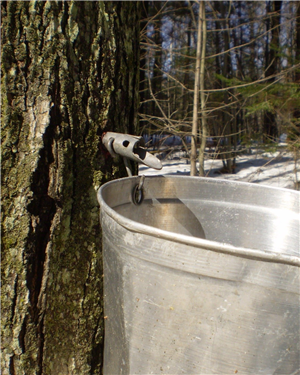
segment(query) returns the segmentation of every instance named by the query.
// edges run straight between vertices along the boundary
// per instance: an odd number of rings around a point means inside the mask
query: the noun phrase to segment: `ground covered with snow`
[[[296,160],[293,154],[283,149],[275,152],[265,152],[258,150],[252,150],[248,155],[241,155],[236,158],[236,164],[235,173],[231,174],[220,172],[223,166],[222,160],[211,158],[205,159],[205,173],[207,177],[240,181],[262,184],[277,187],[292,189],[299,189],[300,173],[300,160]],[[190,175],[190,167],[189,160],[184,157],[184,152],[177,151],[168,153],[162,160],[163,169],[157,170],[152,169],[140,164],[139,171],[140,175],[177,175]]]

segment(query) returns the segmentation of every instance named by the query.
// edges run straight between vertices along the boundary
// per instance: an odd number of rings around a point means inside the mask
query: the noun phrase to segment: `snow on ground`
[[[295,189],[295,182],[300,180],[300,160],[296,164],[292,154],[285,151],[278,151],[274,153],[261,153],[257,151],[249,155],[241,155],[236,158],[236,169],[234,174],[218,173],[223,166],[222,160],[216,159],[205,159],[205,172],[207,177],[240,181],[249,182],[278,187],[291,189]],[[160,170],[151,169],[144,165],[140,165],[139,170],[139,175],[188,175],[190,174],[190,164],[188,164],[188,159],[184,158],[182,152],[172,152],[169,156],[162,160],[163,168]]]

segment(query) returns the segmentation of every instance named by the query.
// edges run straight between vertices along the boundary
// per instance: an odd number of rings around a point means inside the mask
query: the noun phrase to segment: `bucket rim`
[[[267,262],[285,264],[300,267],[300,253],[299,256],[277,253],[263,250],[240,247],[229,244],[186,235],[168,231],[137,222],[127,218],[116,211],[106,203],[103,197],[103,191],[113,185],[125,180],[139,180],[141,176],[131,176],[112,180],[102,185],[98,190],[97,197],[101,210],[103,211],[125,229],[131,232],[150,236],[199,248],[220,253]],[[147,179],[163,178],[182,179],[195,179],[205,181],[210,181],[215,180],[230,185],[240,185],[249,186],[263,190],[269,189],[286,192],[295,195],[299,195],[300,201],[300,192],[293,190],[270,186],[253,184],[253,183],[220,179],[215,179],[207,177],[182,176],[170,175],[159,175],[155,176],[146,176]]]

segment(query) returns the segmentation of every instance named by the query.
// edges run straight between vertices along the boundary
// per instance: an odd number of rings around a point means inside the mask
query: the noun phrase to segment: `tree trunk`
[[[140,83],[139,88],[140,96],[139,94],[141,104],[140,107],[140,113],[147,113],[147,109],[148,107],[146,101],[149,97],[149,91],[147,88],[147,76],[146,72],[147,68],[147,51],[145,47],[141,54],[140,65]],[[141,34],[140,36],[141,42],[146,42],[147,28],[148,17],[149,1],[146,0],[142,2],[141,9],[141,21],[140,19]]]
[[[295,31],[296,35],[295,36],[295,64],[299,64],[300,62],[300,5],[298,2],[297,7],[296,27]],[[296,108],[294,111],[293,116],[294,117],[296,134],[300,135],[300,108]],[[297,91],[298,93],[300,90],[300,69],[298,68],[295,72],[295,82],[299,84]]]
[[[268,77],[274,76],[271,81],[275,81],[275,76],[279,71],[280,56],[279,51],[280,45],[279,41],[280,27],[280,15],[281,11],[282,1],[269,1],[267,4],[267,16],[271,17],[267,27],[267,32],[270,28],[271,32],[271,41],[266,46],[265,71],[265,76]],[[264,114],[264,124],[263,126],[265,139],[268,140],[270,139],[275,140],[278,135],[278,131],[276,121],[276,117],[274,113],[267,110]]]
[[[220,149],[223,163],[223,171],[228,173],[232,173],[232,154],[231,150],[232,146],[232,116],[231,114],[232,110],[232,106],[229,106],[230,100],[232,96],[232,93],[229,88],[228,90],[224,91],[223,98],[224,96],[224,103],[226,107],[222,112],[222,122],[223,126],[221,134],[222,137],[220,141],[221,145]],[[218,4],[215,3],[220,13],[222,20],[220,23],[221,27],[224,44],[224,49],[223,62],[221,70],[223,78],[232,78],[232,71],[231,56],[229,51],[230,49],[230,32],[231,28],[229,22],[232,9],[228,6],[229,2],[218,2]],[[221,82],[223,88],[226,88],[227,84],[225,81]]]
[[[200,74],[200,93],[201,115],[201,141],[199,151],[199,175],[204,177],[205,173],[204,167],[205,155],[205,150],[207,134],[206,109],[206,99],[204,89],[205,91],[205,76],[204,78],[205,70],[205,65],[206,43],[206,32],[205,5],[205,1],[200,1],[200,10],[202,33],[201,55]]]
[[[199,9],[198,23],[197,36],[196,59],[195,72],[194,93],[193,106],[192,132],[191,143],[191,154],[190,159],[191,163],[190,176],[197,176],[196,160],[197,162],[197,151],[198,129],[198,113],[199,103],[200,81],[200,65],[201,61],[202,41],[202,31],[201,14]]]
[[[162,52],[161,47],[162,43],[161,28],[161,24],[162,20],[159,13],[163,5],[162,1],[151,2],[151,4],[149,11],[149,17],[155,17],[154,28],[154,32],[152,40],[154,47],[152,51],[152,58],[150,62],[149,70],[147,74],[149,78],[149,84],[151,84],[151,89],[153,93],[156,100],[152,97],[150,112],[153,115],[159,117],[161,116],[161,110],[157,104],[156,101],[160,102],[162,98],[162,74],[160,69],[162,65]]]
[[[297,4],[297,10],[296,24],[296,28],[295,33],[296,31],[295,44],[295,64],[299,64],[300,62],[300,5],[298,2]],[[295,81],[298,83],[300,83],[300,69],[297,69],[296,72],[295,77]]]
[[[139,55],[138,57],[138,2],[111,2],[85,1],[79,2],[10,1],[1,3],[2,25],[2,290],[2,375],[100,374],[102,362],[103,327],[101,236],[98,217],[100,213],[95,192],[103,182],[126,173],[123,167],[114,166],[101,146],[101,134],[107,130],[135,133],[137,124]]]

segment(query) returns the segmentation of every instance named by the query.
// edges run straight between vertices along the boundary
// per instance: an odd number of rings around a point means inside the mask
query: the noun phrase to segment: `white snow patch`
[[[222,160],[216,159],[206,159],[204,164],[206,177],[248,182],[271,186],[291,189],[295,189],[296,183],[300,181],[300,160],[295,162],[293,154],[285,151],[270,153],[244,155],[236,157],[236,168],[234,174],[222,174],[218,173],[223,166]],[[190,175],[190,165],[188,159],[183,158],[183,153],[176,152],[172,154],[162,161],[163,167],[161,170],[155,170],[143,165],[139,165],[139,175],[143,175],[147,176],[154,175]]]

